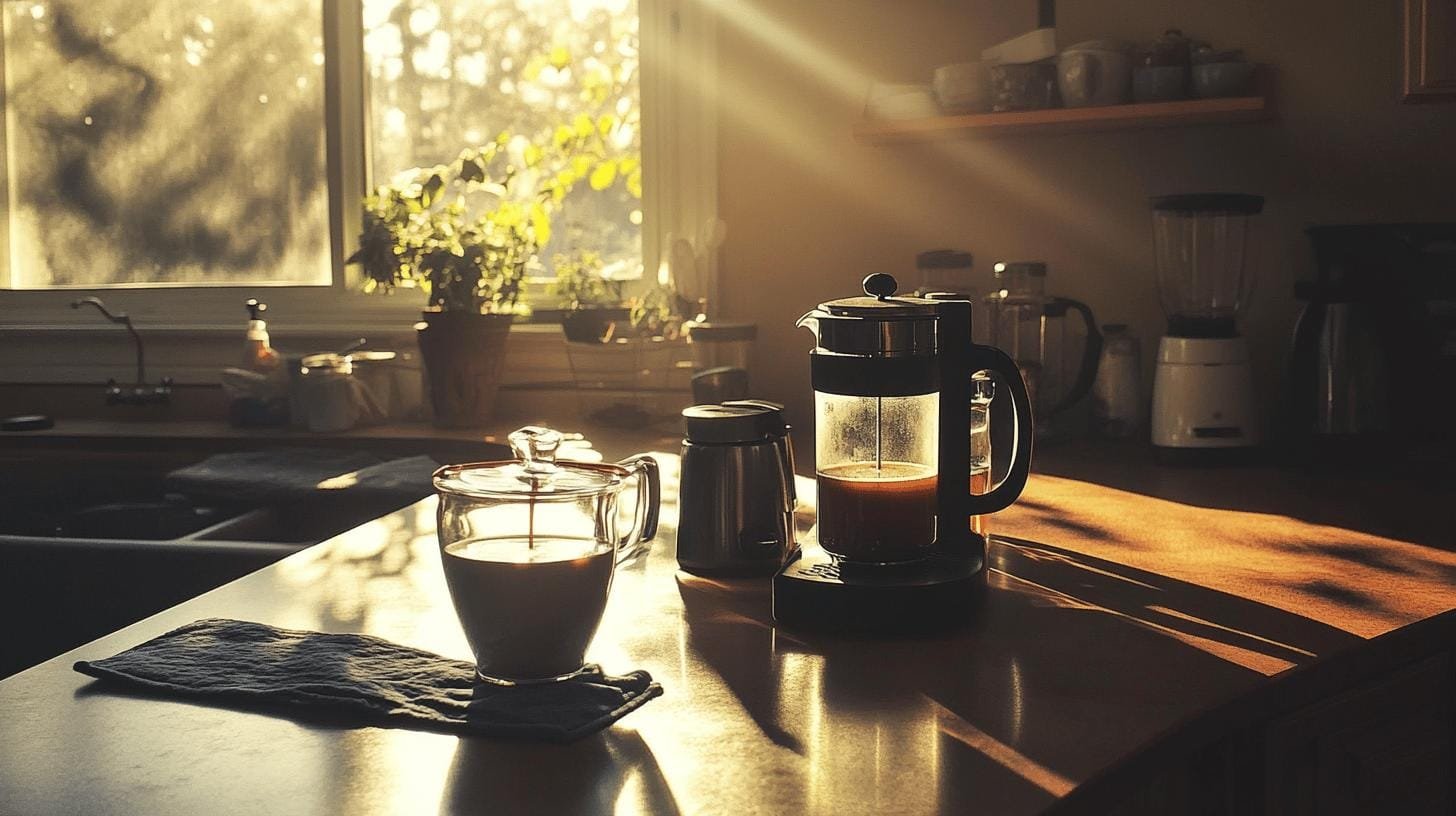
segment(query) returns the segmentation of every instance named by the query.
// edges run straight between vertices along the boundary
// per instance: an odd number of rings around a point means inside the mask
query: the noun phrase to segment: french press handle
[[[973,372],[991,372],[1005,388],[997,393],[1010,393],[1015,415],[1013,438],[1014,442],[1010,467],[1005,477],[987,493],[968,497],[968,510],[971,515],[984,515],[1004,509],[1016,501],[1024,488],[1029,475],[1034,434],[1031,407],[1027,390],[1019,370],[1012,358],[996,347],[974,344],[970,352],[970,367]]]

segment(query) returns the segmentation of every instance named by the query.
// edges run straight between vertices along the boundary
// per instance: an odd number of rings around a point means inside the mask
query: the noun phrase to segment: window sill
[[[103,383],[110,378],[128,384],[135,378],[135,347],[122,328],[105,324],[87,325],[36,324],[28,325],[0,325],[0,383],[51,384]],[[145,347],[148,379],[154,382],[168,376],[178,385],[216,385],[222,368],[235,365],[243,347],[245,323],[241,319],[234,325],[137,325]],[[343,348],[362,336],[368,339],[370,348],[394,350],[412,361],[417,355],[413,320],[342,321],[329,325],[293,325],[280,321],[269,324],[272,344],[286,355],[299,355]],[[537,384],[570,383],[572,379],[558,323],[519,323],[513,326],[504,384]]]

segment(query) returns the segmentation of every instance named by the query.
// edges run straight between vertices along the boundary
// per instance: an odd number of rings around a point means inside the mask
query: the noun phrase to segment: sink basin
[[[108,538],[135,540],[171,540],[210,527],[249,510],[214,502],[198,502],[180,494],[165,491],[160,483],[143,480],[80,486],[39,484],[0,499],[0,535],[43,537]]]
[[[231,501],[185,495],[167,486],[167,474],[199,458],[106,456],[72,452],[0,466],[0,678],[245,575],[302,548],[348,530],[411,502],[407,495],[394,500],[329,491],[290,500]]]

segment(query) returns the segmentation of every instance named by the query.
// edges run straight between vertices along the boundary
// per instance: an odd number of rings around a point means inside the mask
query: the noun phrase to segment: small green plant
[[[581,251],[574,255],[556,254],[552,260],[556,275],[555,280],[548,287],[548,292],[562,298],[568,311],[577,311],[585,308],[604,306],[620,306],[623,302],[623,281],[606,279],[602,274],[603,261],[597,252]]]
[[[629,321],[634,333],[640,336],[676,338],[679,334],[683,320],[679,306],[679,298],[675,290],[669,285],[656,283],[639,296],[630,299]]]
[[[623,175],[625,160],[614,159],[605,141],[617,123],[608,115],[597,121],[582,115],[571,125],[560,125],[533,141],[504,132],[485,146],[467,149],[451,164],[412,169],[365,197],[360,247],[345,263],[360,264],[367,276],[364,289],[423,288],[432,309],[481,313],[516,312],[527,269],[550,238],[553,218],[574,186],[586,180],[593,190],[602,191],[620,181],[636,196],[641,188],[634,158],[630,174]]]

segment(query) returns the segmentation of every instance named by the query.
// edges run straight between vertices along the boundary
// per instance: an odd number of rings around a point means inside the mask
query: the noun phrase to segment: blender
[[[1249,302],[1254,277],[1243,266],[1249,221],[1263,210],[1264,197],[1246,194],[1206,193],[1163,196],[1152,199],[1157,288],[1168,322],[1167,334],[1160,341],[1154,377],[1151,440],[1165,456],[1189,452],[1194,457],[1232,453],[1255,446],[1260,440],[1254,401],[1249,348],[1237,325]]]
[[[986,542],[974,518],[1001,510],[1015,501],[1027,481],[1032,447],[1031,407],[1015,362],[1000,349],[971,343],[971,302],[957,296],[895,297],[896,280],[879,273],[864,279],[864,295],[827,301],[798,322],[816,334],[809,362],[815,399],[815,438],[818,526],[773,579],[773,614],[779,624],[849,631],[907,631],[964,621],[984,580]],[[984,450],[973,450],[973,418],[980,408],[982,441],[989,386],[982,371],[999,378],[1017,416],[1008,474],[997,484],[989,486]]]

